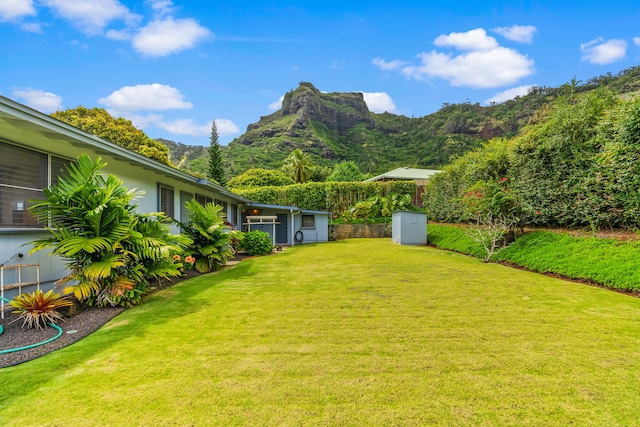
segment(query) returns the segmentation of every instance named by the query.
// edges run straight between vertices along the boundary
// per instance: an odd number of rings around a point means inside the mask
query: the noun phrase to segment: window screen
[[[196,194],[196,201],[201,204],[203,205],[213,202],[213,199],[210,197],[205,196],[200,194]]]
[[[315,215],[302,215],[302,228],[315,228]]]
[[[42,189],[48,186],[48,154],[25,149],[0,142],[0,227],[32,227],[38,225],[36,220],[29,213],[27,209],[30,205],[29,199],[43,199]]]
[[[175,218],[174,211],[174,189],[171,187],[163,185],[159,185],[159,211],[164,213],[167,217]]]

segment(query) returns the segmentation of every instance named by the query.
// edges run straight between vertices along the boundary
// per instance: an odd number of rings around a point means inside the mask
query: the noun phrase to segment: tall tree
[[[212,123],[211,128],[210,145],[208,148],[208,155],[209,159],[207,171],[207,177],[210,179],[215,181],[221,185],[226,185],[226,181],[221,151],[215,119]]]
[[[286,174],[297,183],[304,183],[308,181],[311,168],[312,168],[311,160],[310,156],[298,148],[296,148],[291,153],[284,161],[283,169]]]
[[[102,108],[94,108],[90,109],[80,106],[79,107],[62,111],[58,111],[51,114],[53,118],[60,120],[80,129],[116,144],[168,165],[172,165],[169,156],[169,149],[163,144],[148,137],[143,131],[136,128],[131,121],[121,117],[115,118]]]

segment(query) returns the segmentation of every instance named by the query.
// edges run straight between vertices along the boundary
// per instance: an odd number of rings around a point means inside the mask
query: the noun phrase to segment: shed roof
[[[331,212],[319,210],[301,209],[295,206],[290,206],[269,204],[250,202],[245,205],[250,208],[258,208],[280,210],[285,210],[290,211],[295,210],[305,214],[312,214],[329,215]]]
[[[369,179],[365,180],[365,182],[369,182],[385,180],[427,180],[432,176],[442,171],[439,170],[423,169],[405,167],[401,167],[382,174]]]

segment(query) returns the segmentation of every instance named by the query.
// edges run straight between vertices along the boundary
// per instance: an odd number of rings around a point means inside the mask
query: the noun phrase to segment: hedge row
[[[589,281],[615,289],[627,291],[640,291],[640,271],[637,267],[640,263],[640,241],[629,241],[592,237],[579,237],[563,233],[544,231],[535,231],[521,236],[510,246],[494,256],[493,261],[505,261],[525,268],[529,270],[544,273],[554,273],[573,279]],[[428,224],[428,242],[438,247],[463,253],[481,258],[485,254],[480,245],[470,240],[465,234],[463,228],[451,225]]]
[[[373,196],[386,196],[394,193],[400,195],[408,194],[413,197],[416,192],[415,181],[391,181],[389,182],[315,182],[276,187],[274,186],[232,190],[237,194],[258,203],[272,204],[290,206],[296,206],[302,209],[320,210],[333,212],[336,216],[346,211],[352,206]]]
[[[612,227],[635,228],[640,226],[640,109],[640,96],[625,100],[607,90],[598,90],[580,96],[572,95],[559,98],[548,111],[540,112],[516,138],[492,140],[481,148],[458,158],[441,173],[431,178],[427,185],[425,203],[431,220],[442,222],[458,222],[466,220],[461,202],[470,188],[479,181],[504,181],[510,191],[519,199],[523,211],[518,216],[522,223],[539,227],[557,226],[566,227],[589,227],[593,229]]]

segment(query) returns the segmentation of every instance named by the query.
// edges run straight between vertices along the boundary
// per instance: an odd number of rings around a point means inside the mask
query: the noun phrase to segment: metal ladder
[[[1,319],[4,319],[5,302],[7,301],[4,296],[5,290],[18,288],[18,294],[22,293],[22,287],[36,285],[38,290],[40,289],[40,268],[39,264],[14,264],[16,265],[4,266],[0,266],[0,312]],[[35,268],[36,272],[36,281],[22,281],[22,275],[23,269],[27,269],[30,268]],[[5,284],[5,272],[10,270],[17,270],[17,282]]]

